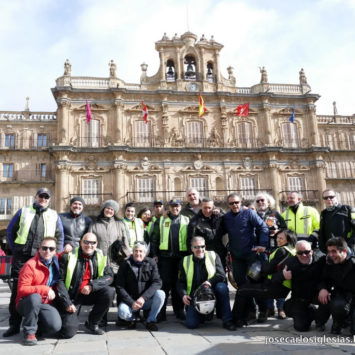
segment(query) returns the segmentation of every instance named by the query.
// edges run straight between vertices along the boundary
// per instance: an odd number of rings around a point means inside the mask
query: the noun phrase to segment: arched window
[[[191,121],[189,122],[188,122],[186,127],[187,129],[187,143],[190,145],[202,145],[203,141],[203,129],[202,122],[198,121]]]
[[[297,148],[299,145],[299,141],[297,132],[297,128],[296,124],[292,123],[284,123],[282,124],[283,144],[284,146],[290,148]]]
[[[214,72],[213,69],[213,64],[212,62],[208,62],[207,65],[207,71],[206,78],[208,82],[214,83],[216,81],[215,78]]]
[[[240,177],[240,188],[242,191],[242,195],[243,199],[248,200],[254,199],[256,186],[255,178],[252,176],[243,176],[245,177]]]
[[[196,63],[195,58],[191,55],[186,55],[184,59],[184,76],[185,80],[196,80]]]
[[[166,79],[167,81],[172,82],[176,80],[176,74],[174,62],[173,60],[168,60],[166,66]]]
[[[137,180],[137,184],[138,196],[139,202],[151,202],[154,198],[154,189],[155,191],[154,184],[154,179],[152,178],[138,178]]]
[[[207,187],[206,178],[202,177],[196,177],[198,178],[193,177],[195,178],[190,178],[190,181],[189,186],[194,189],[195,189],[202,195],[204,195],[207,189]]]
[[[83,121],[83,130],[82,143],[81,145],[85,147],[99,147],[100,145],[100,121],[95,119],[93,119],[88,123],[85,121]]]
[[[252,145],[253,140],[252,133],[252,124],[249,122],[242,122],[238,124],[237,125],[237,145],[241,147],[251,147]]]

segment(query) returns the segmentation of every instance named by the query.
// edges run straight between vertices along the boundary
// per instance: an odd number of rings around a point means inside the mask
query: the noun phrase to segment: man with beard
[[[81,239],[84,234],[87,233],[89,226],[92,222],[91,218],[85,215],[83,212],[85,205],[84,199],[79,196],[75,196],[70,201],[70,212],[60,213],[59,215],[63,224],[64,232],[64,252],[70,252],[74,248],[78,247]]]

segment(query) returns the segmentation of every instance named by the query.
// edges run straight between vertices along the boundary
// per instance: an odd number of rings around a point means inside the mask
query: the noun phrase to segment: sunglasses
[[[204,249],[205,247],[205,245],[196,245],[198,246],[193,246],[193,248],[197,250],[200,249]]]
[[[96,245],[96,243],[98,242],[94,241],[85,240],[83,241],[85,245]]]
[[[235,204],[238,205],[236,204],[240,204],[240,201],[232,201],[234,202],[229,202],[229,206],[230,204],[231,206]]]
[[[41,246],[41,250],[44,251],[50,250],[48,251],[52,252],[55,251],[56,248],[54,247]]]
[[[325,196],[324,195],[323,200],[333,199],[336,197],[334,196]]]
[[[255,201],[257,202],[255,203],[263,202],[266,200],[264,199],[260,199]]]
[[[50,198],[49,195],[45,194],[41,194],[37,196],[39,197],[39,198],[48,200]]]
[[[297,251],[296,254],[299,255],[304,255],[302,254],[306,255],[309,255],[311,251],[312,250],[306,250],[302,251]]]

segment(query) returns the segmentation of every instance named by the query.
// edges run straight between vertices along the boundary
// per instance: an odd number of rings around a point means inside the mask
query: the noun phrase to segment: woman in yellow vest
[[[143,222],[140,218],[136,218],[135,216],[136,210],[135,205],[131,202],[126,204],[124,214],[123,221],[125,225],[125,227],[129,236],[129,244],[132,249],[134,244],[134,243],[138,241],[144,241],[144,227]]]
[[[250,297],[275,298],[286,298],[291,288],[291,284],[290,280],[280,280],[279,274],[281,273],[285,262],[288,258],[295,255],[295,246],[297,239],[295,233],[289,230],[284,230],[277,234],[277,240],[276,238],[278,248],[269,256],[268,262],[263,262],[261,266],[261,282],[256,283],[252,281],[245,284],[238,289],[237,296],[241,298]]]

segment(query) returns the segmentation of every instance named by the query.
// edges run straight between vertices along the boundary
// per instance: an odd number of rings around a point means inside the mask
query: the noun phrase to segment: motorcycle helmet
[[[206,315],[211,314],[214,310],[216,302],[216,298],[214,293],[212,289],[209,285],[205,284],[200,285],[195,291],[193,295],[193,304],[196,310],[201,314]]]
[[[259,281],[261,278],[261,272],[262,264],[260,260],[255,260],[250,266],[247,273],[247,277],[252,281]]]

